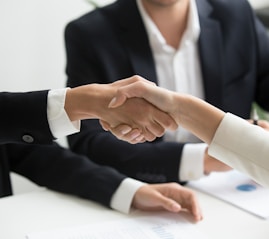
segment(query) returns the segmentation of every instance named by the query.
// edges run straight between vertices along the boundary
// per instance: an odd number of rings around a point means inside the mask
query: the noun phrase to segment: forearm
[[[189,95],[184,95],[174,94],[174,103],[177,107],[175,111],[170,112],[175,119],[179,125],[189,130],[198,137],[205,142],[209,144],[212,140],[217,129],[225,113],[222,111],[200,99],[193,97]]]
[[[75,152],[90,156],[96,163],[101,164],[110,165],[126,175],[133,178],[141,180],[145,182],[158,183],[161,181],[166,182],[174,181],[178,182],[179,178],[178,174],[182,145],[175,142],[165,142],[160,140],[157,142],[150,142],[139,144],[131,144],[117,139],[110,133],[102,131],[96,120],[82,121],[82,129],[80,133],[68,137],[70,147]],[[165,159],[169,159],[169,164],[164,164]],[[99,142],[105,142],[103,144]]]
[[[210,143],[214,135],[217,128],[225,114],[224,112],[200,99],[186,94],[181,94],[158,87],[155,87],[148,84],[137,84],[137,88],[133,87],[135,93],[131,92],[128,88],[129,92],[123,92],[129,97],[139,96],[144,98],[162,110],[170,114],[175,120],[180,127],[183,127],[191,132],[205,142]]]
[[[7,147],[7,152],[11,160],[11,170],[29,179],[39,185],[47,187],[53,190],[78,196],[95,201],[104,205],[109,206],[113,194],[119,186],[126,176],[118,172],[114,168],[103,166],[96,164],[86,157],[72,152],[55,144],[43,146],[37,145],[9,144]]]
[[[90,85],[81,86],[69,89],[66,94],[65,106],[64,107],[71,121],[86,119],[98,118],[102,118],[102,116],[108,108],[108,104],[112,97],[115,92],[112,88],[107,85],[89,84]]]

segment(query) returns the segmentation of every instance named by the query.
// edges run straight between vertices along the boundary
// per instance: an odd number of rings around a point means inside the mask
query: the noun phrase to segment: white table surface
[[[122,214],[87,200],[54,192],[45,189],[41,191],[12,196],[0,199],[0,239],[23,239],[27,233],[31,232],[52,230],[58,228],[83,225],[95,222],[99,222],[123,218],[136,217],[149,214],[135,211],[128,215]],[[202,193],[197,192],[204,214],[204,220],[195,225],[211,239],[233,239],[237,238],[244,239],[269,239],[269,221],[261,219],[226,203]],[[192,223],[190,218],[186,216],[188,220]]]

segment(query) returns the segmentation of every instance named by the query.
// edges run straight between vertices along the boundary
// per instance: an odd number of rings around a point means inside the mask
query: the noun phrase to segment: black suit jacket
[[[255,16],[248,2],[244,0],[197,0],[201,32],[198,44],[199,49],[205,95],[206,101],[226,111],[231,112],[244,118],[249,118],[252,102],[255,101],[265,109],[269,111],[269,40],[265,29]],[[112,4],[89,13],[69,23],[65,33],[67,57],[67,65],[68,85],[72,87],[95,82],[102,83],[108,83],[137,74],[142,76],[158,84],[154,62],[147,35],[137,8],[135,0],[119,0]],[[97,120],[83,121],[81,133],[69,137],[70,146],[74,151],[88,155],[98,163],[110,165],[130,176],[150,182],[178,181],[178,171],[183,144],[172,142],[164,142],[161,138],[151,143],[132,145],[118,140],[111,134],[102,130]]]
[[[44,186],[57,191],[75,195],[96,201],[105,205],[109,206],[112,195],[126,176],[122,175],[112,168],[97,165],[84,156],[76,154],[52,141],[53,137],[50,131],[47,120],[47,90],[40,92],[18,93],[0,93],[0,110],[1,108],[0,131],[0,196],[12,195],[12,189],[9,174],[12,171],[24,176],[40,186]],[[27,143],[23,140],[26,134],[33,139]]]
[[[53,139],[49,126],[47,119],[47,99],[48,91],[38,91],[34,92],[20,93],[0,92],[0,96],[1,121],[0,128],[0,143],[16,142],[20,142],[39,143],[51,143]]]

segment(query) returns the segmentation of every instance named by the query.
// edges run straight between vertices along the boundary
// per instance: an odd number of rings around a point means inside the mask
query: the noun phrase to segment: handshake
[[[139,143],[147,141],[151,141],[164,134],[166,129],[176,130],[178,126],[175,119],[171,114],[174,106],[173,97],[173,93],[157,87],[154,83],[146,80],[139,76],[134,76],[129,78],[117,81],[110,84],[91,84],[74,88],[67,91],[66,104],[65,108],[71,120],[84,119],[90,119],[92,118],[99,119],[103,129],[110,131],[119,139],[132,143]]]
[[[133,77],[112,83],[111,86],[116,88],[116,93],[108,105],[108,108],[100,119],[100,122],[104,130],[108,130],[114,134],[119,139],[132,143],[139,143],[147,141],[152,141],[164,134],[166,129],[172,130],[176,130],[178,126],[176,120],[171,113],[172,113],[172,107],[174,103],[171,97],[172,93],[158,87],[153,83],[138,76],[133,76]]]
[[[68,90],[66,96],[65,109],[71,121],[85,119],[99,119],[103,129],[112,132],[117,138],[133,144],[148,141],[152,141],[164,134],[166,129],[172,130],[176,130],[179,125],[190,131],[206,143],[210,143],[219,124],[224,116],[224,112],[205,102],[195,97],[188,95],[174,92],[161,88],[139,76],[134,76],[129,78],[117,81],[110,84],[92,84],[76,87]]]

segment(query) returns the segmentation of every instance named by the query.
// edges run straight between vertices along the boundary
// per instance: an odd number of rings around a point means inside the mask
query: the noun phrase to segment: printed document
[[[265,219],[269,219],[269,189],[263,187],[257,183],[247,176],[233,169],[232,171],[216,173],[212,173],[208,176],[202,178],[198,180],[189,182],[188,185],[191,187],[203,192],[232,204],[244,210],[261,218]]]
[[[207,239],[207,237],[200,232],[194,223],[192,223],[183,218],[180,214],[168,213],[160,213],[156,214],[154,213],[150,216],[143,216],[130,219],[131,218],[125,218],[121,220],[108,221],[70,228],[65,228],[51,231],[31,233],[25,237],[28,239],[98,239]]]

